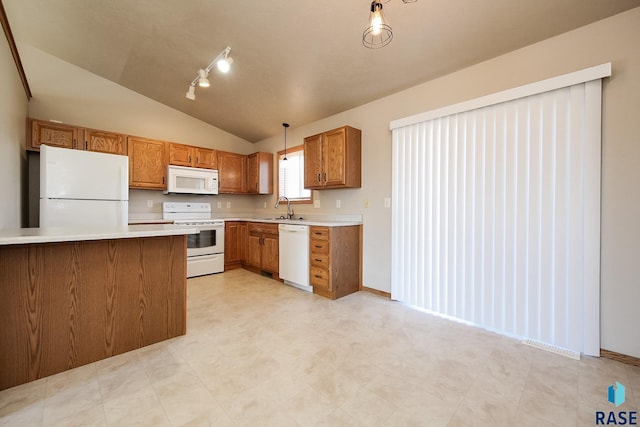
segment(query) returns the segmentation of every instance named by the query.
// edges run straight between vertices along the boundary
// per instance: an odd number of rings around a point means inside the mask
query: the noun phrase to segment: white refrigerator
[[[54,147],[42,145],[40,153],[40,227],[95,227],[126,226],[128,222],[128,157],[126,156]]]

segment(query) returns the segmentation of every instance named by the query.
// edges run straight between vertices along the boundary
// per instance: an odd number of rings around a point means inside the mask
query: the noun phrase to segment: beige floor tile
[[[617,380],[626,386],[627,400],[621,410],[636,410],[640,393],[640,369],[604,359],[584,357],[580,362],[524,345],[518,341],[420,312],[376,295],[361,292],[333,301],[295,289],[243,270],[188,280],[188,334],[34,382],[0,392],[0,426],[98,425],[121,426],[443,426],[594,426],[595,411],[612,409],[605,396],[608,386]]]

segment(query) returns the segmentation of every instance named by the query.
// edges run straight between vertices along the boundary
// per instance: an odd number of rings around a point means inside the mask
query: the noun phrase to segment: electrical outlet
[[[338,199],[336,201],[336,208],[341,208],[341,201],[342,200]]]
[[[391,206],[391,198],[385,198],[384,201],[384,207],[386,208],[390,208]]]
[[[314,208],[320,208],[321,206],[320,200],[316,200],[318,199],[314,200]]]
[[[222,208],[222,202],[217,202],[217,207],[218,209]]]
[[[367,198],[365,199],[364,200],[364,206],[365,208],[369,208],[369,199]]]
[[[229,208],[227,209],[231,208],[231,202],[226,202],[226,208]]]
[[[153,200],[147,200],[147,206],[148,208],[152,208],[154,204]]]
[[[267,202],[263,202],[263,209],[266,209],[267,207]]]

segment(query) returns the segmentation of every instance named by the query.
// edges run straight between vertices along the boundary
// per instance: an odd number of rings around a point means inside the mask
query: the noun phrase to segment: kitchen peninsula
[[[196,233],[196,229],[167,225],[140,225],[125,227],[101,228],[67,228],[0,230],[0,358],[0,390],[106,358],[186,333],[186,235]]]

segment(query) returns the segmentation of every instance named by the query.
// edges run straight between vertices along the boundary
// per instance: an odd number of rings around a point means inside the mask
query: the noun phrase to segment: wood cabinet
[[[225,243],[224,258],[224,267],[225,271],[237,268],[240,266],[241,259],[240,252],[241,251],[240,230],[241,222],[233,221],[225,221],[225,235],[224,239]]]
[[[29,132],[29,149],[39,151],[42,144],[63,148],[84,150],[108,153],[110,154],[127,155],[127,142],[126,135],[98,130],[92,129],[88,129],[70,125],[44,121],[34,119],[30,119],[28,128]]]
[[[362,256],[361,241],[361,226],[328,227],[320,226],[311,226],[310,231],[310,282],[315,293],[332,299],[336,299],[359,290],[361,286],[361,275]]]
[[[247,192],[251,194],[273,194],[273,167],[274,159],[272,153],[260,152],[247,155]]]
[[[90,363],[177,336],[186,334],[186,236],[180,235],[66,242],[8,245],[0,246],[0,350],[0,390]]]
[[[31,119],[28,128],[30,149],[35,150],[39,150],[42,144],[58,147],[71,149],[77,146],[79,128],[68,125]]]
[[[248,224],[245,222],[239,222],[239,238],[238,242],[240,263],[243,264],[247,262],[248,244]]]
[[[212,149],[174,143],[169,143],[169,164],[173,165],[191,167],[211,169],[216,169],[217,166],[216,151]]]
[[[356,188],[361,186],[361,130],[345,126],[330,131],[304,138],[304,157],[305,169],[304,184],[305,188],[314,189],[347,188]]]
[[[122,134],[91,129],[83,129],[84,148],[85,150],[122,155],[127,155],[127,139],[126,135]]]
[[[128,143],[129,169],[129,188],[152,189],[166,189],[167,185],[166,180],[167,167],[169,158],[167,143],[163,141],[152,140],[138,137],[128,136]]]
[[[219,174],[219,193],[226,193],[231,194],[246,193],[246,155],[236,153],[221,151],[217,151],[217,159]]]
[[[247,241],[248,239],[246,258],[246,264],[262,271],[278,274],[279,265],[279,247],[278,224],[272,223],[261,223],[249,222],[247,232],[248,232]]]

